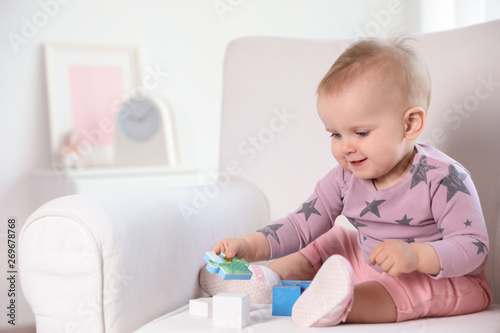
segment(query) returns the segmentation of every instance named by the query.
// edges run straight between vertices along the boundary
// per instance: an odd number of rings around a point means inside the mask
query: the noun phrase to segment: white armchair
[[[315,184],[336,163],[329,152],[329,140],[315,111],[315,90],[319,81],[348,42],[344,40],[307,40],[255,37],[236,40],[229,45],[225,59],[219,182],[207,186],[149,191],[75,195],[56,199],[39,208],[26,222],[20,235],[20,278],[25,295],[35,315],[38,333],[70,332],[115,333],[129,332],[200,331],[211,329],[211,320],[190,316],[186,310],[187,300],[201,296],[197,280],[200,267],[204,266],[203,255],[215,241],[223,237],[242,236],[295,209],[312,190]],[[450,318],[423,319],[404,323],[376,325],[344,325],[323,330],[341,332],[467,332],[471,331],[500,332],[500,175],[500,146],[497,139],[500,120],[500,20],[463,29],[418,36],[414,45],[428,63],[433,81],[433,96],[426,129],[421,141],[432,144],[463,163],[471,173],[481,198],[490,238],[490,251],[487,274],[495,295],[494,304],[484,312]],[[272,317],[270,305],[252,306],[249,326],[242,331],[274,332],[278,330],[303,331],[293,325],[289,317]]]

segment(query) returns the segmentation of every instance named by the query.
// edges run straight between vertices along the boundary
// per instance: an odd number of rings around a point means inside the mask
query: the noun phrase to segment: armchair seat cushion
[[[411,332],[442,333],[500,332],[500,305],[494,304],[482,312],[466,315],[442,318],[429,318],[398,323],[384,324],[348,324],[327,328],[318,328],[323,332],[347,333],[352,332],[391,333]],[[135,333],[182,332],[199,332],[203,331],[218,332],[227,332],[227,330],[213,328],[211,318],[206,318],[190,315],[187,305],[175,311],[163,316],[139,329]],[[285,316],[271,316],[271,304],[251,305],[249,324],[242,332],[284,332],[291,333],[312,330],[297,327],[291,322],[291,317]]]

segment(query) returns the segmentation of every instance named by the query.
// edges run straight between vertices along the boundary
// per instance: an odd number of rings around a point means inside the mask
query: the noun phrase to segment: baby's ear
[[[426,112],[420,107],[412,107],[406,111],[404,115],[405,133],[405,138],[408,140],[416,140],[423,130],[425,125],[426,117]]]

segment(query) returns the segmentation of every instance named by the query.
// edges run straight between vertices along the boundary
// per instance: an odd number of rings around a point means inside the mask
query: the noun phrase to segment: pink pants
[[[317,272],[324,261],[334,254],[342,255],[350,261],[354,271],[355,284],[367,281],[375,281],[381,284],[389,293],[396,306],[398,322],[425,317],[441,317],[471,313],[481,311],[490,305],[492,300],[491,288],[485,277],[484,270],[479,276],[464,276],[453,278],[434,279],[427,275],[419,272],[404,274],[393,277],[385,273],[380,273],[369,265],[364,258],[357,241],[357,232],[336,225],[334,228],[314,241],[301,251]]]

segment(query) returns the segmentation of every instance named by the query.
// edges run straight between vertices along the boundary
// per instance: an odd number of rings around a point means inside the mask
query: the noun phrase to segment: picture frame
[[[50,137],[51,151],[54,160],[68,167],[95,167],[113,164],[114,150],[114,140],[116,128],[116,115],[120,108],[122,103],[138,92],[140,86],[139,57],[138,47],[130,45],[105,45],[62,43],[55,43],[51,42],[44,45],[44,50],[50,125]]]

